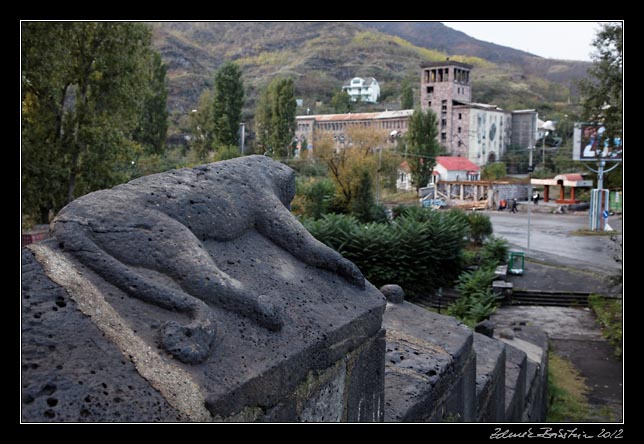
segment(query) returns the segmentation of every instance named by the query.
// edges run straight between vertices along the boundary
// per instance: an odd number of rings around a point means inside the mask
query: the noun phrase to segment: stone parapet
[[[476,422],[503,422],[505,419],[505,379],[506,357],[505,345],[500,341],[475,332],[473,345],[476,353],[476,377],[477,409]]]
[[[475,382],[476,364],[474,351],[472,346],[473,332],[452,318],[433,313],[408,302],[398,304],[388,304],[383,320],[383,325],[386,330],[387,350],[385,368],[385,421],[396,422],[470,422],[475,420],[476,391]]]

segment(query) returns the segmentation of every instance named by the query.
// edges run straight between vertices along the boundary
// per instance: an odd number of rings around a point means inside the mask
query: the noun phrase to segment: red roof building
[[[437,164],[433,171],[438,172],[438,179],[445,181],[461,181],[480,180],[480,168],[470,160],[464,157],[448,156],[437,156],[436,159]]]

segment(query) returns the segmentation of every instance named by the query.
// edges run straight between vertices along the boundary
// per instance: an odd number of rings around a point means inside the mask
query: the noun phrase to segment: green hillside
[[[522,63],[502,60],[494,62],[476,56],[472,50],[464,51],[469,54],[450,53],[443,42],[441,50],[415,45],[402,37],[381,32],[364,24],[353,22],[164,22],[153,23],[154,43],[168,67],[169,99],[173,132],[185,125],[186,117],[197,105],[200,94],[212,85],[213,72],[225,61],[232,60],[240,65],[247,90],[247,99],[244,112],[246,117],[251,118],[259,92],[273,77],[286,76],[294,78],[297,97],[304,100],[302,114],[307,107],[314,113],[329,112],[328,104],[332,96],[344,83],[354,76],[375,77],[381,85],[381,102],[370,109],[398,109],[401,83],[408,78],[415,86],[419,81],[419,66],[422,62],[443,60],[447,57],[474,65],[472,81],[474,100],[498,105],[507,109],[528,108],[566,110],[569,102],[574,100],[570,93],[570,66],[564,61],[551,62],[547,71],[566,74],[550,80],[534,69],[536,56],[524,59]]]

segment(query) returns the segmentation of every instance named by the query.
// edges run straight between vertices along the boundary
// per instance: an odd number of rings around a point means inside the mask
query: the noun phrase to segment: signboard
[[[441,199],[426,199],[428,200],[423,200],[422,203],[423,208],[436,207],[440,207],[445,206],[445,202]]]
[[[614,137],[611,144],[609,139],[605,135],[605,130],[604,126],[597,124],[576,123],[573,136],[573,160],[588,161],[606,160],[621,161],[623,154],[623,146],[621,137]]]

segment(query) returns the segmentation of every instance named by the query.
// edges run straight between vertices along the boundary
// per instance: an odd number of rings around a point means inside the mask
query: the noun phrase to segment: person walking
[[[517,202],[516,198],[513,198],[512,201],[510,212],[512,213],[516,213],[517,211]]]

